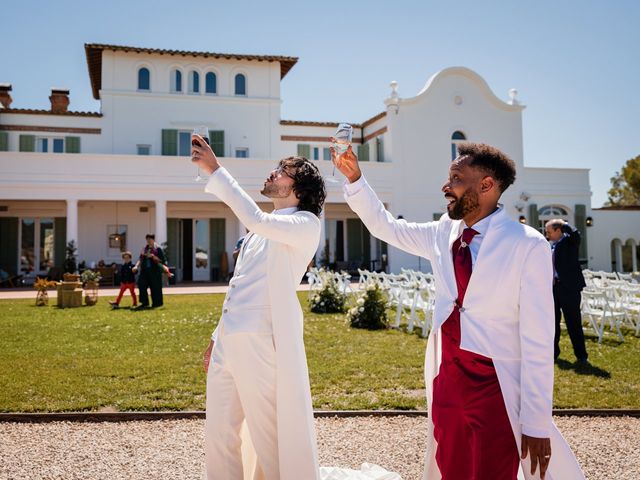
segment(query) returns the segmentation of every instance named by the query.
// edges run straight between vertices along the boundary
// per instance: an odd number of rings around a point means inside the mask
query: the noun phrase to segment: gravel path
[[[128,480],[147,479],[178,480],[201,479],[203,470],[203,420],[177,420],[116,423],[0,423],[0,479],[22,480],[49,479],[83,479]],[[426,417],[359,417],[354,418],[320,418],[316,420],[321,464],[357,468],[363,462],[368,461],[400,473],[405,480],[421,479]],[[640,418],[594,418],[560,417],[555,420],[576,453],[588,479],[599,480],[627,480],[640,479]]]

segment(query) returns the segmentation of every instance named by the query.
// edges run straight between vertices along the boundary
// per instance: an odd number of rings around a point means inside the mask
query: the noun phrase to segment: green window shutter
[[[56,217],[54,220],[54,258],[55,266],[63,269],[66,253],[66,217]]]
[[[4,268],[9,274],[18,274],[18,237],[19,223],[17,217],[0,217],[0,267]]]
[[[359,162],[360,161],[369,161],[369,144],[367,143],[363,145],[358,145],[357,152]]]
[[[212,278],[213,281],[225,280],[223,279],[228,273],[229,264],[228,263],[228,258],[224,263],[222,259],[226,255],[225,242],[225,219],[210,219],[209,224],[209,238],[210,242],[209,249],[209,257],[211,261],[211,267],[217,269],[217,278]]]
[[[360,267],[368,269],[370,268],[371,252],[371,237],[369,232],[360,219],[347,219],[347,260],[350,262],[356,262]]]
[[[0,131],[0,151],[7,151],[9,150],[8,145],[8,140],[9,142],[8,136],[8,132],[4,131]]]
[[[433,221],[439,221],[439,220],[443,214],[444,213],[438,212],[440,213],[433,213]]]
[[[529,225],[539,231],[541,231],[539,224],[538,209],[537,204],[530,204],[529,207]]]
[[[297,155],[309,159],[311,150],[310,149],[310,145],[304,144],[298,144],[297,147]]]
[[[69,137],[65,137],[65,152],[68,153],[80,153],[80,137],[74,136],[67,136]]]
[[[377,161],[380,162],[384,162],[384,147],[383,138],[381,137],[377,137],[376,140],[376,149]]]
[[[575,223],[575,228],[580,232],[581,236],[581,240],[579,248],[579,259],[586,261],[588,257],[587,250],[586,217],[586,206],[582,204],[576,204],[575,207],[574,219]]]
[[[22,133],[19,137],[19,152],[35,152],[35,135],[23,135]]]
[[[178,131],[175,129],[162,129],[162,155],[169,156],[177,156],[178,153],[177,148]]]
[[[209,136],[210,144],[212,149],[217,157],[225,157],[225,151],[224,147],[225,141],[224,131],[210,131]]]
[[[167,248],[165,254],[167,260],[167,264],[173,266],[179,266],[178,257],[179,227],[178,219],[174,218],[167,218]]]

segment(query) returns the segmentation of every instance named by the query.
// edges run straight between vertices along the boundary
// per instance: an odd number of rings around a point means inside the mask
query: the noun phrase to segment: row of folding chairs
[[[628,329],[634,331],[636,336],[640,334],[640,285],[632,279],[622,279],[617,272],[596,272],[600,275],[591,275],[589,271],[585,276],[586,287],[582,292],[581,310],[584,322],[593,329],[601,343],[606,327],[613,333],[615,333],[620,341],[624,341],[623,329]]]
[[[346,295],[353,293],[353,290],[351,286],[351,275],[346,271],[336,272],[319,268],[313,267],[306,273],[309,285],[309,295],[312,295],[314,291],[323,289],[328,282],[335,282],[336,285],[339,291]]]

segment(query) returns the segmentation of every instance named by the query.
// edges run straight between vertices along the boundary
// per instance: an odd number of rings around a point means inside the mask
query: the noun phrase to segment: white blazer
[[[267,253],[268,283],[264,286],[269,289],[272,323],[276,356],[278,449],[281,480],[319,480],[319,470],[316,439],[306,357],[303,340],[303,313],[296,294],[296,289],[304,275],[310,262],[314,256],[320,241],[320,220],[310,212],[298,211],[291,215],[275,215],[263,212],[222,166],[211,177],[205,190],[215,195],[229,206],[248,230],[267,238]],[[245,467],[245,479],[252,479],[254,474]]]
[[[549,243],[535,229],[511,220],[501,207],[492,217],[477,257],[461,310],[461,348],[489,357],[493,360],[516,442],[520,450],[522,433],[535,437],[551,437],[552,455],[546,478],[553,480],[581,480],[584,476],[573,454],[552,420],[554,311],[552,288],[553,271]],[[441,355],[440,328],[453,311],[457,290],[451,250],[454,242],[460,234],[460,221],[451,220],[445,213],[438,222],[410,223],[404,220],[397,220],[387,211],[365,180],[363,188],[352,194],[345,193],[345,199],[373,235],[392,245],[430,261],[436,281],[436,294],[433,324],[426,351],[425,376],[428,408],[431,412],[433,381],[439,370]],[[430,480],[441,478],[435,459],[436,442],[433,437],[433,424],[429,416],[429,438],[427,447],[424,478]],[[540,478],[530,476],[529,456],[521,463],[525,478]]]

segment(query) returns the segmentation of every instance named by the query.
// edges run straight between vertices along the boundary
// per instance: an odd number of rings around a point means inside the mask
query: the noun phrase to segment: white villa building
[[[121,263],[121,250],[140,251],[147,233],[155,233],[158,244],[166,242],[170,264],[176,267],[178,281],[216,281],[225,279],[236,241],[246,231],[228,207],[204,191],[204,184],[195,182],[196,169],[190,162],[190,131],[200,125],[208,126],[211,143],[226,168],[265,210],[271,206],[259,193],[265,178],[281,157],[299,154],[316,161],[322,172],[331,177],[328,142],[338,123],[285,120],[281,119],[281,80],[299,60],[292,57],[225,54],[86,44],[86,58],[94,97],[101,102],[100,112],[69,111],[69,90],[52,89],[50,110],[12,109],[12,85],[0,84],[0,266],[9,272],[33,276],[46,274],[50,267],[62,267],[67,242],[74,240],[78,248],[78,261]],[[415,97],[399,98],[395,82],[387,99],[373,99],[384,111],[354,126],[354,140],[366,177],[394,216],[417,221],[430,221],[446,210],[441,189],[457,144],[466,140],[492,144],[507,153],[517,164],[518,180],[505,194],[503,201],[508,214],[539,229],[548,218],[564,217],[584,233],[581,255],[586,265],[595,270],[639,270],[640,210],[591,209],[589,170],[563,168],[557,159],[549,159],[554,168],[527,168],[523,156],[523,109],[513,89],[506,101],[497,97],[478,74],[460,66],[435,73]],[[324,240],[318,248],[317,262],[351,270],[360,267],[398,272],[402,267],[429,271],[429,263],[373,239],[343,199],[341,183],[327,183],[328,194],[324,217]]]

